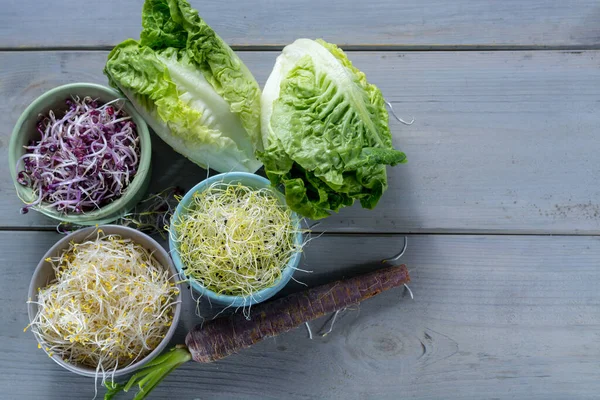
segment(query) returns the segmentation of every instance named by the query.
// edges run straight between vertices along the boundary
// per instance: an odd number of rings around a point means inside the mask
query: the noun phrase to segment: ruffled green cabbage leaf
[[[116,46],[110,53],[104,70],[110,84],[124,93],[156,133],[175,150],[202,167],[209,167],[221,172],[238,171],[255,172],[262,164],[256,159],[255,150],[262,150],[260,127],[260,89],[253,75],[233,51],[198,15],[185,0],[146,0],[142,14],[143,29],[139,41],[129,39]]]
[[[322,40],[297,39],[293,44],[286,46],[279,57],[263,91],[261,102],[261,121],[264,150],[258,154],[264,164],[266,173],[274,185],[284,185],[287,203],[293,210],[306,217],[316,219],[327,217],[330,213],[359,200],[362,206],[369,209],[373,209],[387,188],[386,166],[407,162],[405,154],[393,148],[385,102],[379,88],[367,82],[365,74],[353,66],[341,49]]]

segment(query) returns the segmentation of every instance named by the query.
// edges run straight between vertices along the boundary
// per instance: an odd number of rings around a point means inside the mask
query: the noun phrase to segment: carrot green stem
[[[116,394],[122,390],[128,392],[133,386],[137,384],[139,389],[133,400],[142,400],[170,373],[184,363],[191,360],[192,356],[186,347],[182,345],[178,345],[166,353],[158,357],[141,370],[132,376],[126,385],[120,384],[107,384],[108,391],[105,396],[104,400],[111,400]]]
[[[123,390],[124,385],[112,382],[107,381],[105,384],[107,391],[104,397],[104,400],[110,400],[117,394],[121,391]]]

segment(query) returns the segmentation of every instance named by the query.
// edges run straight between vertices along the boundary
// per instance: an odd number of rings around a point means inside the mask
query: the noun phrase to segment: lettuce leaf
[[[368,83],[365,74],[353,66],[343,51],[336,46],[320,40],[299,39],[284,48],[265,86],[261,100],[262,138],[265,150],[259,153],[269,179],[275,184],[284,184],[288,205],[295,211],[308,218],[317,219],[327,217],[330,213],[359,200],[362,207],[373,209],[387,188],[386,166],[407,162],[405,154],[394,149],[388,123],[388,115],[382,94],[376,86]]]
[[[130,100],[156,133],[167,143],[177,151],[202,167],[210,167],[220,172],[239,171],[254,172],[262,165],[255,157],[255,150],[262,150],[260,127],[260,89],[252,74],[232,50],[198,15],[185,0],[146,0],[141,17],[143,28],[139,41],[129,39],[118,45],[110,52],[104,71],[111,85],[121,90]]]

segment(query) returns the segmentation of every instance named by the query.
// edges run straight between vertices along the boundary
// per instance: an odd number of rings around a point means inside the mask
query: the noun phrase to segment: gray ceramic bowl
[[[56,243],[42,258],[34,272],[29,289],[29,299],[36,300],[38,288],[43,288],[54,279],[54,271],[50,263],[46,262],[45,258],[58,256],[69,246],[69,242],[81,243],[96,231],[96,227],[90,227],[73,232]],[[165,268],[169,269],[173,282],[177,281],[177,272],[167,252],[153,239],[147,235],[131,228],[114,225],[106,225],[99,227],[107,234],[117,234],[125,238],[129,238],[152,252],[160,264]],[[126,375],[142,367],[161,353],[169,343],[175,332],[181,311],[181,287],[175,304],[173,312],[173,323],[160,344],[146,357],[124,368],[119,369],[115,372],[114,377]],[[79,366],[65,362],[60,356],[54,354],[51,358],[57,363],[66,369],[77,374],[90,377],[95,377],[96,373],[95,369],[85,366]],[[28,303],[28,312],[30,323],[38,311],[38,305]],[[36,334],[36,338],[40,344],[40,339]]]

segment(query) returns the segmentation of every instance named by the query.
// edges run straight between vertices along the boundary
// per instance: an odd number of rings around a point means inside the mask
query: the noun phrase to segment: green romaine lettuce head
[[[388,115],[383,97],[379,89],[366,81],[365,74],[354,67],[340,48],[321,40],[298,39],[293,44],[286,46],[279,57],[263,91],[261,102],[261,121],[264,150],[258,154],[272,183],[284,185],[287,203],[293,210],[306,217],[313,219],[323,218],[358,199],[363,207],[373,209],[387,188],[386,166],[407,162],[405,154],[394,149],[388,123]]]
[[[129,39],[116,46],[109,55],[104,71],[111,85],[122,91],[158,135],[178,152],[204,168],[209,167],[221,172],[238,171],[254,172],[262,165],[255,157],[255,150],[263,150],[260,129],[260,90],[256,81],[245,65],[225,42],[204,22],[185,0],[146,0],[142,15],[143,28],[140,41]]]

